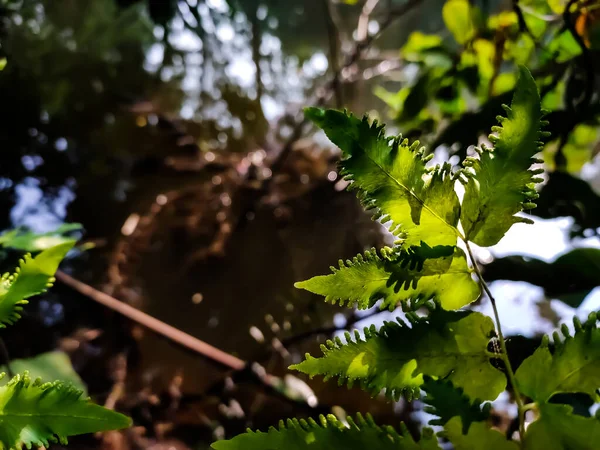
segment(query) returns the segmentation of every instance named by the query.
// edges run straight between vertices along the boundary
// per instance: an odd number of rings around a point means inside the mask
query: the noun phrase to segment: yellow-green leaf
[[[364,419],[359,413],[354,420],[351,416],[346,417],[347,425],[343,424],[332,415],[320,416],[318,423],[312,419],[304,420],[288,419],[286,423],[281,421],[278,428],[271,427],[268,432],[252,431],[239,435],[230,440],[214,442],[211,447],[216,450],[364,450],[368,448],[380,450],[439,450],[437,439],[430,429],[423,429],[423,435],[418,441],[414,440],[406,427],[402,424],[400,432],[391,427],[381,427],[375,424],[369,415]]]
[[[131,420],[123,415],[94,404],[82,396],[82,392],[62,382],[42,383],[38,380],[34,381],[33,382],[27,373],[14,377],[7,385],[0,387],[0,449],[21,449],[23,445],[30,449],[31,445],[48,447],[50,442],[66,443],[69,436],[128,427]]]
[[[350,386],[355,382],[374,394],[385,390],[388,397],[399,398],[402,394],[409,398],[418,396],[426,375],[436,378],[444,378],[463,390],[465,394],[474,399],[493,400],[506,388],[506,377],[491,365],[487,347],[494,328],[492,320],[483,314],[471,312],[450,312],[435,310],[427,317],[421,319],[408,313],[412,328],[398,318],[398,323],[387,323],[377,332],[373,326],[364,330],[364,340],[357,331],[353,340],[348,333],[344,344],[339,338],[322,346],[323,357],[315,358],[307,353],[305,361],[291,367],[310,376],[325,375],[325,380],[335,377],[339,378],[339,383],[347,382]]]
[[[493,150],[485,147],[479,150],[479,158],[468,157],[465,161],[467,181],[460,219],[467,239],[481,246],[496,245],[513,224],[521,222],[532,223],[527,219],[514,215],[518,212],[536,207],[533,202],[538,196],[534,185],[543,179],[534,176],[544,170],[531,170],[534,155],[540,151],[541,117],[540,97],[535,82],[527,69],[521,68],[520,75],[511,106],[506,108],[507,118],[498,117],[502,126],[491,129],[497,134],[489,136],[494,145]]]
[[[456,310],[476,300],[480,292],[478,285],[473,279],[463,251],[455,247],[439,247],[432,249],[426,246],[416,247],[415,253],[402,252],[398,255],[384,251],[380,257],[374,249],[356,257],[351,261],[340,261],[339,268],[332,267],[333,274],[314,277],[308,280],[296,283],[295,286],[326,297],[326,301],[351,307],[356,304],[360,310],[372,307],[378,300],[382,300],[381,308],[393,309],[401,303],[419,304],[427,300],[434,299],[445,310]]]
[[[442,9],[442,13],[445,25],[452,34],[455,40],[460,44],[464,44],[470,40],[475,35],[477,28],[476,17],[478,10],[470,4],[469,0],[447,0]]]
[[[4,274],[0,280],[0,328],[13,323],[20,318],[21,307],[29,302],[26,299],[44,292],[54,283],[54,275],[60,263],[64,257],[76,242],[70,241],[42,251],[34,258],[29,255],[24,256],[14,274]]]
[[[384,223],[391,222],[391,230],[402,242],[404,247],[419,246],[425,241],[430,247],[441,246],[455,246],[458,234],[456,227],[460,212],[459,200],[454,190],[455,180],[451,173],[449,164],[435,170],[425,167],[430,157],[424,157],[424,150],[417,141],[411,145],[400,136],[386,138],[384,127],[374,123],[370,125],[366,118],[360,120],[351,114],[334,110],[306,108],[306,116],[323,129],[331,141],[340,147],[345,157],[341,164],[342,172],[346,179],[351,181],[350,188],[359,190],[359,196],[366,208],[375,210],[375,216]]]

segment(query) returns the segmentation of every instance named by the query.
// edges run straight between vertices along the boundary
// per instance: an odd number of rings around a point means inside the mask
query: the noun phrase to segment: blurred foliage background
[[[245,371],[232,371],[153,334],[61,284],[30,307],[27,318],[2,334],[14,365],[29,357],[40,374],[61,372],[86,388],[94,399],[132,415],[136,426],[127,432],[75,439],[71,448],[206,448],[214,439],[273,424],[283,417],[360,411],[373,413],[381,424],[403,420],[417,430],[424,414],[418,402],[390,404],[356,390],[338,389],[288,374],[285,368],[331,335],[391,318],[385,311],[351,312],[322,305],[322,300],[292,289],[294,282],[326,271],[341,256],[347,257],[390,239],[381,226],[369,220],[336,172],[337,151],[302,120],[301,107],[318,104],[345,108],[388,123],[388,128],[423,142],[439,161],[448,156],[456,167],[486,136],[512,95],[518,65],[527,65],[537,80],[552,135],[542,153],[547,171],[537,208],[528,212],[536,225],[518,226],[495,249],[478,252],[510,333],[510,352],[526,358],[542,333],[551,331],[559,321],[597,309],[600,302],[600,164],[599,157],[600,3],[589,0],[294,0],[0,0],[0,185],[1,229],[23,227],[45,234],[68,222],[83,224],[58,230],[82,238],[83,248],[69,260],[65,270],[88,284],[250,363]],[[497,426],[509,433],[514,424],[505,418],[505,403],[494,403]],[[265,371],[276,376],[275,386],[265,386],[257,375]],[[7,268],[19,255],[5,250],[1,264]],[[589,406],[572,397],[580,413],[589,414]],[[485,301],[473,308],[490,312]]]

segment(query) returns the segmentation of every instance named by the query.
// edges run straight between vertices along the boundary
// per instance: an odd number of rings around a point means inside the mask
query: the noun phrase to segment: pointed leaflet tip
[[[534,173],[528,171],[531,167],[534,155],[539,152],[541,117],[540,96],[534,79],[526,68],[519,67],[520,74],[510,107],[505,107],[507,118],[501,121],[501,125],[493,128],[495,135],[490,135],[490,141],[494,144],[494,148],[481,154],[479,158],[469,163],[475,176],[467,181],[460,219],[467,239],[481,246],[485,247],[497,244],[512,225],[523,221],[515,215],[524,209],[533,209],[536,205],[529,200],[534,198],[535,184],[541,181],[541,177],[534,177]]]
[[[69,241],[62,244],[46,249],[40,253],[34,258],[28,255],[22,259],[20,265],[5,285],[5,290],[0,295],[0,324],[4,325],[11,324],[20,318],[19,312],[22,305],[27,303],[26,299],[39,294],[45,292],[54,280],[54,275],[60,263],[69,251],[74,245],[76,241]]]

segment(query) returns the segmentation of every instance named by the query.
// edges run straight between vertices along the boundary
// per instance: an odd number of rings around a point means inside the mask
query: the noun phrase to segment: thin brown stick
[[[366,40],[368,36],[368,26],[372,12],[376,7],[380,0],[367,0],[362,9],[359,19],[357,29],[357,35],[356,39],[358,42],[362,42]]]
[[[344,104],[342,86],[340,80],[340,59],[339,55],[340,43],[340,34],[336,23],[333,16],[333,7],[330,0],[322,0],[328,36],[329,50],[329,58],[333,76],[333,83],[332,88],[335,94],[336,106],[338,108],[342,108]]]
[[[55,275],[56,279],[80,293],[147,328],[187,348],[227,367],[236,370],[242,370],[246,366],[246,362],[207,343],[157,319],[90,286],[59,270]]]

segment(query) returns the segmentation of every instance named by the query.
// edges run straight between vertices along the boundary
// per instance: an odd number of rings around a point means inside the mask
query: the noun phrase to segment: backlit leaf
[[[376,450],[439,450],[438,441],[430,429],[425,429],[419,441],[414,440],[403,424],[399,433],[391,427],[381,427],[376,425],[370,416],[363,418],[359,413],[354,420],[351,416],[346,418],[348,425],[344,425],[332,415],[325,417],[321,416],[318,424],[312,419],[307,420],[288,419],[287,423],[281,422],[278,429],[271,427],[268,432],[250,431],[225,441],[218,441],[212,444],[212,448],[216,450],[334,450],[364,450],[368,448]]]
[[[30,449],[31,445],[48,447],[50,442],[66,443],[69,436],[128,427],[131,420],[120,414],[92,403],[82,396],[82,392],[62,382],[42,383],[38,380],[34,381],[26,373],[14,377],[7,385],[0,387],[0,444],[2,449],[20,449],[23,445]]]
[[[540,137],[541,115],[540,98],[535,82],[527,69],[521,67],[520,76],[510,109],[506,108],[508,118],[498,118],[503,126],[491,128],[496,134],[489,137],[494,144],[493,150],[485,147],[479,150],[479,158],[469,157],[465,162],[469,175],[462,206],[461,219],[466,238],[481,246],[495,245],[515,222],[532,223],[527,219],[514,215],[520,211],[535,208],[533,201],[538,197],[534,185],[542,179],[535,176],[543,170],[530,170],[531,165],[536,161],[532,158],[540,149]]]
[[[426,168],[426,163],[430,158],[425,156],[417,141],[411,145],[400,137],[386,137],[384,127],[375,123],[370,125],[365,117],[362,121],[346,112],[308,108],[305,115],[322,128],[333,143],[340,147],[344,155],[342,163],[342,173],[351,183],[350,187],[359,190],[359,196],[366,208],[375,210],[375,216],[383,222],[391,222],[391,230],[403,243],[404,247],[418,246],[425,241],[430,247],[441,246],[455,246],[458,234],[456,227],[460,212],[459,200],[454,190],[455,179],[451,174],[449,165],[434,170]]]
[[[375,394],[385,389],[387,397],[399,398],[401,394],[409,398],[418,396],[426,375],[437,378],[445,378],[461,389],[471,398],[494,399],[505,389],[506,381],[505,375],[491,365],[487,346],[494,329],[492,320],[483,314],[472,312],[450,312],[435,310],[428,317],[420,318],[408,313],[412,328],[399,319],[397,323],[387,323],[377,332],[374,326],[364,329],[364,340],[357,331],[353,340],[348,333],[345,344],[338,338],[321,346],[323,357],[315,358],[307,354],[305,361],[291,367],[310,376],[324,375],[326,379],[337,377],[340,384],[358,382],[362,388]]]
[[[332,267],[333,275],[319,276],[295,284],[295,286],[326,297],[327,301],[351,307],[355,304],[361,309],[371,308],[378,300],[382,299],[381,308],[393,309],[401,303],[413,302],[419,304],[432,298],[447,310],[457,309],[476,300],[480,291],[478,285],[473,279],[463,251],[455,247],[439,247],[435,249],[423,246],[411,248],[416,249],[415,253],[402,252],[398,255],[389,249],[380,256],[374,249],[356,257],[352,261],[340,262],[339,269]]]
[[[72,242],[74,239],[66,234],[75,231],[79,231],[83,228],[81,224],[74,223],[72,224],[64,224],[53,231],[45,233],[36,233],[21,229],[10,230],[0,235],[0,245],[17,250],[35,253],[62,244]]]
[[[561,339],[557,332],[554,336],[554,353],[549,352],[549,340],[546,335],[540,347],[528,358],[521,365],[516,373],[516,380],[522,393],[539,403],[547,402],[555,393],[586,393],[597,400],[596,392],[600,387],[600,331],[597,326],[597,319],[596,314],[592,313],[588,321],[582,325],[577,318],[574,319],[575,333],[572,337],[567,327],[563,325],[562,330],[565,338]]]
[[[468,0],[447,0],[443,6],[442,13],[445,25],[452,34],[455,40],[460,44],[464,44],[470,40],[475,34],[477,28],[476,17],[478,13],[477,9],[471,5]]]
[[[540,417],[529,425],[525,434],[524,443],[525,450],[595,450],[600,448],[600,420],[596,417],[585,417],[573,414],[571,406],[558,404],[543,404],[539,409]]]
[[[0,328],[13,323],[20,318],[20,313],[22,306],[28,303],[26,299],[44,292],[54,283],[54,275],[60,263],[64,257],[76,242],[70,241],[40,252],[35,258],[30,255],[24,256],[14,274],[4,274],[0,279]]]
[[[15,359],[10,361],[10,367],[14,373],[21,373],[28,371],[32,379],[40,378],[43,380],[60,380],[67,383],[80,390],[85,394],[87,389],[84,382],[73,368],[70,358],[65,352],[59,351],[54,351],[40,354],[34,357],[23,359]],[[0,367],[0,372],[6,372],[6,366]],[[5,380],[0,380],[0,384],[5,385]]]

